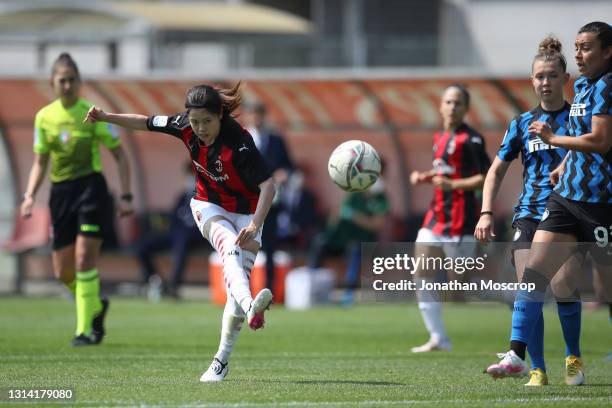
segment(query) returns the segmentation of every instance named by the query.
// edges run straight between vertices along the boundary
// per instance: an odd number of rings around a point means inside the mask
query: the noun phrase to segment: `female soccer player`
[[[240,106],[240,83],[231,89],[219,89],[206,85],[195,86],[187,92],[185,105],[186,111],[170,116],[157,116],[147,117],[142,115],[106,113],[95,106],[87,113],[87,121],[93,123],[99,121],[107,122],[135,130],[148,130],[165,133],[180,139],[185,145],[192,161],[196,176],[196,194],[191,203],[192,212],[198,228],[219,254],[222,260],[227,291],[227,301],[223,315],[220,345],[217,353],[208,369],[200,378],[201,382],[222,381],[227,374],[229,357],[246,316],[249,327],[256,330],[264,326],[264,313],[273,300],[270,289],[262,289],[253,300],[251,296],[249,281],[250,272],[261,244],[261,233],[264,220],[270,208],[276,189],[268,170],[249,133],[235,121],[231,114]]]
[[[38,111],[35,120],[34,150],[35,158],[29,176],[21,207],[21,216],[30,217],[36,194],[45,175],[48,163],[51,157],[51,183],[50,206],[53,229],[52,252],[53,268],[56,278],[63,282],[75,296],[77,319],[76,337],[71,341],[73,346],[100,344],[105,334],[104,319],[108,306],[108,299],[100,299],[99,276],[96,266],[100,251],[105,226],[109,221],[104,219],[105,205],[109,202],[106,183],[102,173],[99,150],[100,142],[109,148],[118,165],[121,185],[120,215],[132,213],[128,162],[117,133],[109,125],[82,122],[92,104],[78,96],[81,80],[77,65],[68,53],[62,53],[52,66],[51,84],[58,99]]]
[[[546,122],[557,135],[567,135],[570,106],[564,99],[563,88],[570,78],[566,71],[566,60],[561,52],[562,44],[554,37],[548,37],[540,42],[537,53],[532,64],[532,82],[534,90],[540,101],[537,107],[514,118],[509,125],[497,156],[494,160],[485,180],[483,191],[483,209],[474,235],[479,241],[486,242],[494,238],[492,205],[507,170],[520,153],[524,168],[523,175],[524,188],[520,196],[513,220],[515,249],[513,253],[513,259],[517,272],[518,281],[521,281],[531,242],[553,187],[549,177],[551,172],[559,166],[567,150],[544,144],[536,135],[528,132],[529,125],[537,121]],[[580,357],[579,345],[581,302],[563,302],[559,299],[557,306],[566,344],[566,358]],[[544,324],[543,315],[541,314],[529,339],[528,350],[531,360],[530,380],[526,385],[539,386],[548,384],[543,349]],[[564,271],[557,276],[567,278],[568,271],[579,269],[581,257],[577,257],[563,267]],[[571,294],[556,290],[557,295],[567,297]]]
[[[433,169],[425,172],[414,171],[411,175],[411,183],[415,185],[426,182],[435,185],[434,196],[416,240],[415,254],[430,257],[464,257],[475,256],[477,247],[473,232],[477,219],[479,204],[474,191],[481,188],[490,162],[485,150],[485,144],[482,136],[463,122],[469,107],[469,94],[465,87],[458,85],[451,85],[444,92],[441,100],[440,109],[444,129],[434,135],[433,159]],[[451,349],[451,344],[443,324],[441,302],[435,298],[429,297],[429,293],[418,291],[417,295],[422,316],[431,339],[423,345],[411,349],[416,353]],[[415,275],[417,280],[435,280],[438,271],[430,271],[419,269]],[[417,287],[421,287],[421,283],[417,282]]]
[[[536,290],[531,292],[519,290],[515,301],[510,348],[508,352],[501,355],[502,361],[487,368],[487,372],[496,378],[509,376],[526,370],[524,359],[527,343],[540,315],[544,293],[551,279],[565,261],[575,252],[578,242],[598,243],[589,247],[592,257],[603,273],[612,273],[612,256],[610,252],[610,229],[612,224],[612,28],[606,22],[592,22],[582,27],[577,34],[575,57],[581,76],[575,83],[575,97],[570,111],[569,134],[576,137],[557,137],[545,122],[533,122],[527,130],[538,135],[546,144],[570,150],[559,170],[561,175],[549,199],[534,238],[522,281],[535,284]],[[566,359],[565,383],[571,385],[581,385],[584,381],[584,372],[581,358]]]

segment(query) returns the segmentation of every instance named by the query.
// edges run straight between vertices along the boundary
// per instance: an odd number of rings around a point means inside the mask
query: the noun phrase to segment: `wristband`
[[[120,198],[122,201],[131,202],[133,200],[133,196],[132,193],[126,193],[122,195],[121,194]]]
[[[486,215],[490,215],[493,216],[493,212],[491,211],[482,211],[481,213],[480,211],[480,216]]]

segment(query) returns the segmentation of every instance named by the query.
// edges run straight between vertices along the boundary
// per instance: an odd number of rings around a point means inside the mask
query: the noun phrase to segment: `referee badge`
[[[60,139],[64,144],[67,143],[70,138],[70,132],[67,130],[60,132]]]

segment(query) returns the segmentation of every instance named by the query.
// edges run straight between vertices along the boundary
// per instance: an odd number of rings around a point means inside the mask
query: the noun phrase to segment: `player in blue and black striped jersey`
[[[612,231],[612,28],[608,23],[594,22],[584,26],[579,30],[576,40],[576,62],[582,75],[575,83],[575,98],[570,111],[569,132],[572,137],[557,137],[545,122],[533,122],[527,130],[538,135],[546,144],[571,150],[560,167],[550,175],[554,178],[560,174],[560,179],[550,197],[534,238],[522,282],[535,284],[535,291],[518,290],[513,315],[512,339],[509,352],[503,354],[501,362],[490,367],[498,367],[500,376],[510,376],[526,364],[519,355],[524,355],[527,342],[542,309],[544,294],[551,279],[562,265],[576,250],[578,242],[597,243],[588,247],[599,270],[605,274],[612,273],[612,253],[610,244]],[[584,381],[584,372],[581,358],[566,359],[566,385],[581,385]]]
[[[497,155],[484,181],[482,212],[474,234],[479,241],[486,242],[494,237],[492,208],[494,199],[504,177],[513,160],[517,159],[520,153],[523,169],[523,190],[514,209],[513,226],[515,230],[514,239],[513,262],[516,268],[518,281],[521,281],[530,246],[549,197],[554,187],[549,176],[561,163],[567,151],[544,143],[537,135],[528,131],[529,126],[536,121],[546,122],[557,136],[567,135],[570,106],[564,99],[563,90],[569,79],[566,60],[561,51],[562,45],[556,38],[548,37],[540,42],[537,53],[532,64],[532,84],[540,102],[538,106],[513,118],[509,125]],[[564,291],[569,278],[569,272],[580,266],[582,256],[575,256],[566,263],[553,283],[553,291],[556,295],[559,317],[566,341],[567,355],[580,355],[579,344],[581,309],[580,301],[564,302],[572,294]],[[531,361],[530,380],[526,385],[533,386],[547,385],[548,381],[544,359],[544,318],[541,312],[539,319],[528,340],[528,350]]]
[[[570,106],[563,98],[563,83],[569,79],[567,74],[563,73],[560,78],[549,78],[560,73],[546,64],[538,64],[539,71],[534,69],[534,82],[539,82],[541,87],[547,86],[541,84],[545,81],[550,83],[559,82],[560,88],[553,91],[550,84],[545,92],[542,88],[535,91],[542,95],[541,104],[529,111],[519,115],[511,120],[497,155],[501,163],[497,166],[503,166],[506,171],[512,161],[516,159],[520,153],[523,167],[523,190],[514,209],[513,225],[516,227],[524,219],[539,221],[543,212],[553,187],[550,181],[549,174],[560,165],[567,151],[563,149],[545,144],[538,136],[527,131],[528,127],[535,121],[542,121],[547,123],[556,135],[566,135]],[[552,93],[557,92],[556,98],[560,98],[560,105],[555,106],[546,103],[544,92]],[[488,210],[483,205],[483,212]],[[490,172],[494,170],[492,165]]]

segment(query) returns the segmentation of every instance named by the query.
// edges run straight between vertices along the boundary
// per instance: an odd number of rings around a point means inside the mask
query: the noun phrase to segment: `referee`
[[[77,65],[69,54],[63,52],[52,65],[51,83],[57,99],[39,111],[35,117],[34,147],[35,158],[29,176],[21,207],[21,216],[30,217],[37,192],[45,175],[50,158],[52,184],[49,203],[52,222],[52,257],[54,274],[75,296],[77,324],[72,346],[98,345],[104,337],[104,318],[109,305],[108,300],[100,298],[100,285],[97,264],[105,228],[111,221],[104,219],[108,197],[107,186],[102,172],[99,148],[100,143],[109,148],[118,165],[122,192],[119,208],[121,216],[132,213],[129,166],[117,132],[108,124],[82,122],[92,104],[78,96],[81,80]]]

